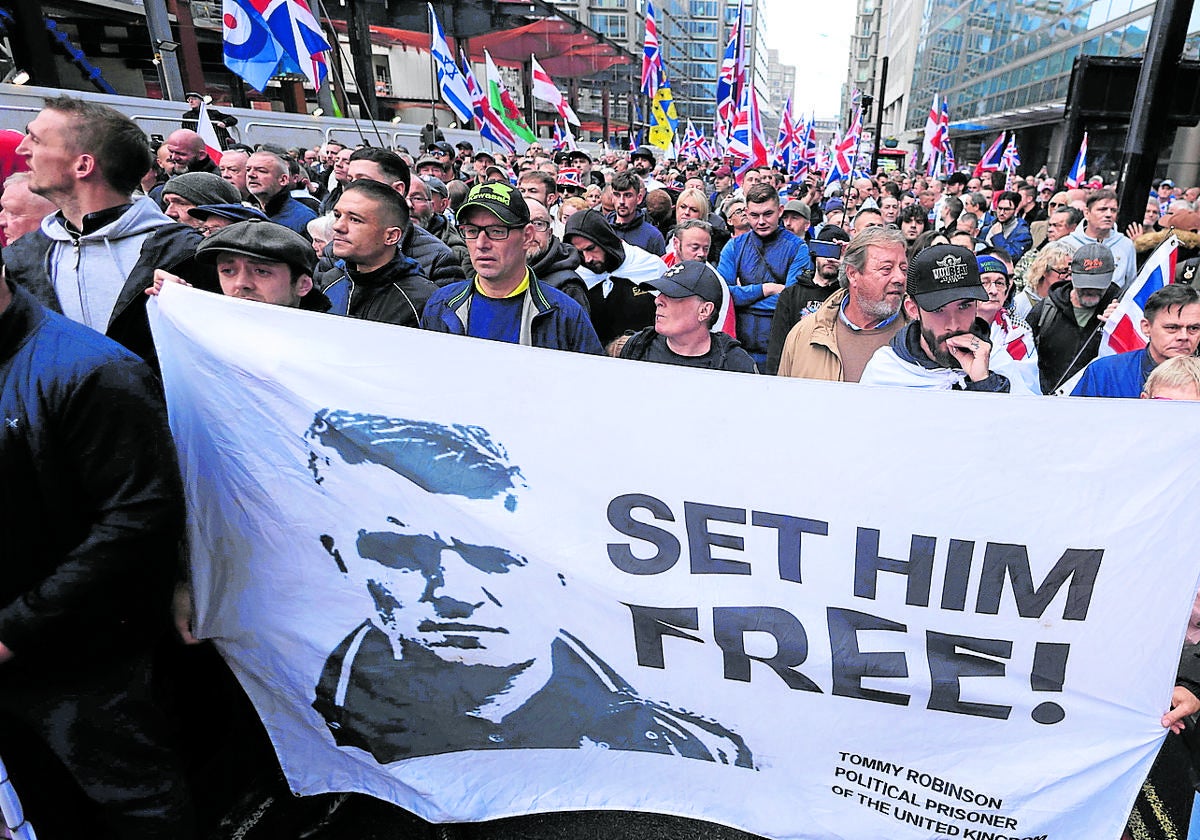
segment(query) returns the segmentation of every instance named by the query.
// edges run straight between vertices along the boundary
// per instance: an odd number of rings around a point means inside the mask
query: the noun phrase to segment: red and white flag
[[[201,100],[197,121],[197,132],[204,142],[207,154],[214,164],[219,164],[223,148],[207,110],[207,103]]]
[[[532,95],[536,98],[553,106],[564,120],[576,125],[580,125],[580,120],[550,76],[540,64],[535,56],[531,56],[532,78]]]

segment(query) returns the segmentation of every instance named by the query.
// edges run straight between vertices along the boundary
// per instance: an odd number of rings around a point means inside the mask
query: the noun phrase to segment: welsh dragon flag
[[[502,82],[498,68],[489,54],[485,49],[486,80],[488,96],[491,107],[513,134],[527,143],[535,142],[537,137],[524,120],[511,94]]]

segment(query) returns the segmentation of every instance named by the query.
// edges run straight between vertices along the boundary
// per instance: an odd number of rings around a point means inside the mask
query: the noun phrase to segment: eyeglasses
[[[1061,276],[1067,276],[1072,275],[1073,271],[1072,267],[1068,265],[1068,266],[1064,268],[1060,268],[1048,267],[1047,270],[1055,273]]]
[[[1056,202],[1052,201],[1047,205],[1051,208],[1058,208],[1067,206],[1065,202]]]
[[[551,223],[545,220],[534,220],[530,222],[534,229],[540,232],[544,232],[550,229]]]
[[[998,205],[996,210],[1005,211],[1011,211],[1015,210],[1015,207],[1011,205]]]
[[[499,241],[506,240],[509,236],[511,231],[524,226],[511,226],[495,225],[483,227],[467,224],[459,224],[459,232],[465,240],[477,240],[482,232],[488,240]]]
[[[981,285],[986,289],[990,289],[994,288],[1002,291],[1007,290],[1009,284],[1007,280],[1001,279],[986,279],[981,281]]]

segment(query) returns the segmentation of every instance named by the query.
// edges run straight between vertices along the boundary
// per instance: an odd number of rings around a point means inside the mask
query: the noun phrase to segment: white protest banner
[[[277,308],[168,285],[150,310],[187,486],[199,634],[215,639],[261,714],[296,793],[354,789],[390,800],[434,822],[585,808],[654,811],[710,820],[771,837],[877,839],[1116,838],[1165,732],[1161,727],[1200,567],[1195,458],[1200,442],[1196,404],[926,392],[715,373],[512,346]]]

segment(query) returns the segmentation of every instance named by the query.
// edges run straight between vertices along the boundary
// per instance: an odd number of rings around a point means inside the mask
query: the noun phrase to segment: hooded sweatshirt
[[[590,309],[586,288],[577,271],[581,263],[578,251],[555,237],[551,236],[547,250],[535,259],[529,261],[529,267],[542,283],[563,292],[580,304],[586,312]]]
[[[162,268],[185,277],[194,285],[213,291],[219,290],[212,268],[195,264],[195,248],[203,238],[195,229],[176,223],[160,211],[152,199],[143,197],[123,206],[93,214],[85,220],[83,234],[69,229],[61,212],[45,218],[39,230],[26,235],[4,250],[9,277],[32,292],[44,305],[109,336],[155,365],[154,349],[145,313],[146,289],[152,282],[154,268]]]
[[[598,245],[606,255],[604,272],[597,273],[582,265],[576,271],[586,286],[592,322],[603,345],[628,331],[637,331],[654,323],[654,295],[639,288],[639,284],[660,278],[667,268],[663,259],[637,247],[621,241],[601,213],[595,210],[579,211],[571,216],[566,225],[563,238],[569,242],[572,236],[586,239]]]

